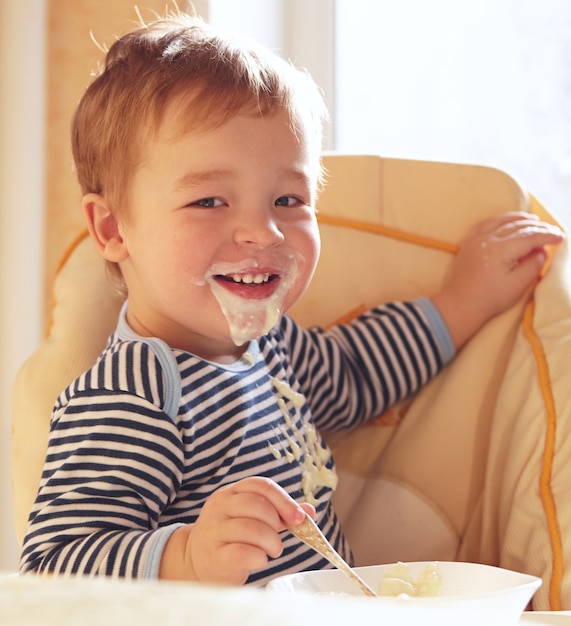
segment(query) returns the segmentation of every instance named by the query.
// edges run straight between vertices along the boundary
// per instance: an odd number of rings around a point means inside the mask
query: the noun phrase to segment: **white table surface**
[[[395,619],[385,620],[385,609],[368,598],[353,596],[331,596],[305,593],[289,594],[250,588],[215,587],[196,584],[171,584],[152,582],[129,582],[104,579],[75,579],[51,577],[20,577],[0,575],[0,626],[221,626],[228,624],[234,626],[329,626],[344,625],[373,626],[395,625]],[[571,611],[560,613],[525,613],[514,626],[571,626]],[[412,622],[408,617],[401,623],[421,626],[442,624],[496,626],[493,619],[476,620],[472,613],[454,621],[433,619],[428,615],[417,616]]]

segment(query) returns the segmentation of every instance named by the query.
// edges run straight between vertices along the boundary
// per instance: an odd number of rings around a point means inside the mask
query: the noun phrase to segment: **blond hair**
[[[300,116],[307,122],[304,127],[312,133],[320,151],[323,122],[327,114],[321,93],[309,75],[267,50],[238,43],[217,33],[200,19],[178,12],[157,20],[119,38],[108,50],[102,70],[87,89],[78,106],[72,122],[72,148],[78,178],[83,194],[94,192],[106,196],[116,212],[128,202],[128,185],[140,158],[142,142],[158,130],[167,105],[180,95],[182,132],[216,127],[244,110],[266,114],[285,109],[295,129]]]

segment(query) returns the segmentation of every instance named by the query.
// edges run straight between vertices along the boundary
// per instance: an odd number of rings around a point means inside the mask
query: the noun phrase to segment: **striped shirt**
[[[335,548],[349,561],[352,556],[330,502],[334,486],[334,460],[318,432],[353,428],[415,392],[437,374],[455,353],[443,321],[427,298],[406,303],[392,303],[367,312],[352,323],[327,330],[302,328],[286,315],[268,334],[250,343],[242,360],[230,366],[205,361],[187,352],[172,349],[159,339],[139,337],[127,326],[124,307],[117,328],[94,366],[60,394],[54,407],[46,459],[39,492],[31,513],[21,558],[21,572],[73,573],[133,578],[156,578],[164,545],[175,528],[195,522],[207,498],[219,487],[256,474],[274,480],[299,502],[309,501],[316,505],[316,521]],[[248,582],[263,585],[278,574],[330,567],[318,554],[284,531],[282,555],[250,575]]]

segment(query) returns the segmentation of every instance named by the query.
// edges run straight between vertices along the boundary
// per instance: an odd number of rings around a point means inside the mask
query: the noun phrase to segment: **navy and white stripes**
[[[130,577],[156,577],[163,545],[178,524],[193,524],[208,496],[219,487],[256,474],[272,478],[300,502],[307,498],[302,486],[303,454],[308,455],[307,438],[313,423],[322,431],[352,428],[413,393],[434,376],[453,355],[447,332],[428,300],[382,306],[367,313],[353,323],[326,331],[303,329],[286,317],[266,336],[248,346],[249,357],[232,367],[209,363],[183,351],[169,351],[161,341],[138,338],[125,326],[124,316],[97,363],[60,395],[53,411],[48,451],[38,497],[33,508],[21,560],[21,571],[69,572]],[[262,571],[253,573],[248,582],[262,585],[277,574],[329,566],[321,558],[289,534],[284,533],[284,552]],[[328,484],[317,485],[312,496],[317,499],[317,522],[335,547],[349,560],[350,552],[330,504],[332,490]],[[271,383],[276,378],[306,398],[301,408]],[[299,443],[301,458],[292,454],[292,440]],[[325,461],[326,468],[333,469],[331,454]]]

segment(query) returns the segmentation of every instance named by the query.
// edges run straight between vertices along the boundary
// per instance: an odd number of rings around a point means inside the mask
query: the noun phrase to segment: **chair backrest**
[[[412,400],[343,438],[331,438],[341,479],[335,502],[359,564],[409,560],[451,560],[459,557],[528,571],[555,581],[548,584],[541,601],[545,604],[558,594],[567,569],[556,570],[562,553],[560,523],[548,510],[560,494],[536,488],[549,452],[537,452],[537,441],[550,436],[534,353],[519,335],[527,302],[522,302],[488,324],[460,353],[457,360]],[[481,166],[381,158],[375,155],[324,154],[329,181],[318,202],[323,252],[313,284],[291,314],[304,325],[328,325],[376,303],[428,294],[437,289],[460,239],[473,223],[491,215],[510,210],[532,210],[548,221],[556,221],[505,172]],[[113,296],[102,264],[89,240],[80,238],[71,248],[55,277],[53,322],[48,336],[19,372],[14,388],[13,467],[15,523],[19,540],[23,539],[27,517],[37,491],[46,447],[51,407],[58,393],[94,361],[114,326],[121,300]],[[556,322],[558,339],[571,310],[566,297],[571,292],[564,279],[565,250],[560,251],[552,264],[554,268],[536,289],[535,318],[531,318],[532,331],[545,322],[552,330],[539,331],[540,342],[547,342]],[[538,545],[527,561],[525,546],[516,544],[521,533],[532,528]],[[523,454],[505,441],[506,433],[518,433],[519,418],[529,428],[520,435]],[[500,486],[489,472],[503,470],[509,461],[511,470]],[[520,509],[540,511],[533,527]],[[528,432],[534,437],[534,463],[530,470],[530,444]],[[523,485],[520,470],[525,466],[529,480]]]

